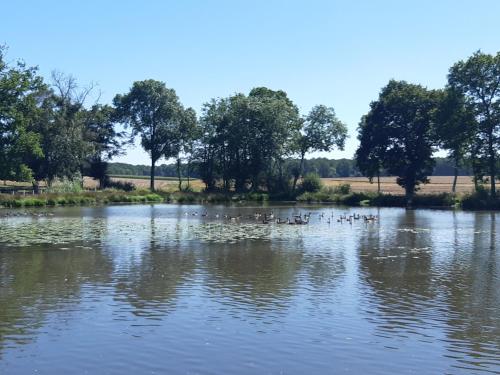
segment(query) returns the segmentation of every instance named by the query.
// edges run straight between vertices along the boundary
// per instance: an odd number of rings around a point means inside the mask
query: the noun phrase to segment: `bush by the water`
[[[115,181],[111,180],[107,182],[106,186],[109,188],[120,190],[128,192],[136,190],[136,186],[132,183],[131,182]]]
[[[306,193],[308,192],[313,193],[320,191],[322,187],[322,184],[321,179],[319,175],[315,173],[312,173],[305,175],[301,182],[300,187],[300,191]]]
[[[106,190],[105,191],[78,193],[72,193],[58,194],[54,193],[42,194],[35,196],[5,195],[0,193],[0,206],[7,207],[36,207],[64,205],[88,205],[106,203],[135,203],[162,202],[166,199],[160,195],[146,191],[129,193],[115,190]]]
[[[53,185],[46,189],[47,193],[59,194],[70,193],[81,193],[83,190],[82,184],[82,180],[76,178],[72,180],[63,179],[57,182]]]
[[[500,210],[500,197],[492,198],[489,194],[485,189],[479,189],[477,192],[470,194],[464,196],[461,201],[461,205],[463,209],[468,210]]]

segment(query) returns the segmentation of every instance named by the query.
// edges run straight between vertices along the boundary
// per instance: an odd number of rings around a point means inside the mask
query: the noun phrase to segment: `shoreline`
[[[149,203],[200,204],[256,203],[261,204],[267,203],[302,204],[313,204],[326,206],[365,207],[393,207],[406,208],[405,197],[399,195],[353,192],[346,194],[336,194],[326,195],[322,192],[302,194],[295,198],[284,196],[271,196],[265,193],[235,193],[179,192],[171,192],[157,191],[153,193],[145,190],[136,190],[128,192],[116,190],[105,190],[69,193],[47,193],[35,195],[18,195],[0,194],[0,208],[58,207],[71,206],[88,206],[114,204]],[[459,196],[448,193],[440,193],[438,194],[417,194],[414,199],[414,203],[410,209],[460,209],[466,211],[500,211],[500,198],[493,200],[479,193],[463,196]]]

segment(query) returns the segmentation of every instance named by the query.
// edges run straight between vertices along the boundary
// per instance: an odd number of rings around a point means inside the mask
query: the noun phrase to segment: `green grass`
[[[474,193],[465,195],[461,201],[461,205],[464,210],[500,210],[500,197],[493,198],[489,196],[488,192],[484,190],[480,190]]]
[[[300,202],[317,203],[332,203],[350,206],[362,206],[397,207],[406,207],[406,197],[399,195],[356,192],[351,192],[346,194],[332,193],[327,189],[323,189],[322,191],[314,193],[305,193],[298,196],[296,200]],[[413,202],[413,207],[453,207],[459,204],[459,199],[451,193],[441,193],[439,194],[425,194],[415,195]]]
[[[33,207],[79,205],[89,205],[115,203],[151,203],[172,202],[182,204],[205,203],[242,202],[246,201],[263,202],[277,199],[265,193],[245,193],[241,194],[227,193],[177,192],[172,193],[162,192],[152,193],[147,190],[138,190],[127,192],[111,189],[101,191],[74,193],[50,193],[31,196],[4,194],[0,194],[0,206],[13,208],[20,207]],[[314,193],[308,192],[302,194],[295,198],[297,202],[324,203],[354,206],[405,207],[406,203],[405,197],[400,195],[352,192],[345,194],[348,189],[336,190],[326,188]],[[420,194],[414,196],[413,207],[461,207],[465,210],[500,210],[500,198],[493,199],[488,196],[487,192],[479,192],[459,197],[449,193],[431,194]]]
[[[88,205],[112,203],[158,203],[166,201],[169,197],[158,194],[152,193],[148,191],[140,191],[126,192],[111,190],[105,190],[96,192],[72,193],[59,194],[57,193],[41,194],[37,196],[30,196],[10,195],[0,194],[0,206],[7,207],[35,207],[54,206],[77,205]]]

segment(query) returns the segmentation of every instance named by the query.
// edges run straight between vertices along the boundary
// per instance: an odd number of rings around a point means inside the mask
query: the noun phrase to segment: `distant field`
[[[367,178],[359,177],[350,177],[348,178],[327,178],[321,179],[326,186],[334,186],[347,183],[351,185],[352,190],[356,192],[377,192],[377,182],[375,178],[371,185]],[[453,176],[431,176],[429,184],[421,185],[420,193],[429,194],[434,193],[451,192],[453,180]],[[381,190],[383,193],[398,194],[404,194],[404,190],[396,183],[396,177],[381,177]],[[456,191],[461,194],[473,191],[474,186],[471,176],[459,176],[457,182]]]
[[[352,190],[356,192],[377,192],[377,186],[376,179],[371,185],[367,179],[362,177],[349,177],[347,178],[326,178],[322,179],[325,186],[334,186],[347,183],[351,185]],[[422,185],[419,193],[434,193],[451,192],[453,176],[434,176],[430,178],[430,184]],[[129,182],[133,184],[138,188],[143,189],[149,188],[149,176],[136,176],[114,175],[110,177],[114,181]],[[403,190],[396,182],[396,177],[381,177],[381,190],[383,193],[400,194],[404,194]],[[171,191],[177,190],[177,179],[174,177],[157,177],[155,183],[156,189]],[[459,176],[457,183],[457,193],[461,194],[473,191],[474,186],[471,177],[467,176]],[[9,191],[13,188],[31,190],[32,188],[30,184],[16,182],[10,181],[6,181],[6,185],[0,182],[0,191],[5,190]],[[97,187],[97,182],[91,178],[85,176],[84,181],[84,186],[88,189],[93,189]],[[195,190],[202,190],[204,186],[203,182],[198,179],[191,179],[190,186]],[[185,179],[182,184],[185,186],[187,182]],[[44,183],[40,183],[42,188]]]
[[[111,175],[111,180],[134,184],[138,189],[148,189],[150,185],[150,177],[146,176],[135,176],[115,175]],[[178,186],[178,182],[177,178],[173,177],[155,177],[155,188],[159,190],[171,191],[176,190]],[[201,190],[205,186],[201,180],[197,179],[190,179],[190,186],[195,190]],[[96,181],[90,178],[85,177],[84,182],[84,187],[93,189],[98,185]],[[183,178],[183,186],[187,186],[187,180]]]
[[[325,186],[333,186],[346,183],[350,184],[353,191],[358,192],[373,192],[377,191],[377,184],[375,179],[371,185],[367,178],[359,177],[351,177],[347,178],[326,178],[322,179]],[[430,178],[430,183],[425,185],[421,185],[420,193],[434,193],[451,192],[453,180],[453,176],[434,176]],[[396,183],[396,177],[381,177],[381,190],[383,193],[400,194],[404,194],[404,190]],[[132,183],[139,188],[149,188],[149,177],[145,176],[112,176],[112,180]],[[177,188],[177,179],[173,177],[158,177],[155,183],[156,189],[169,190],[173,190]],[[471,177],[467,176],[459,176],[457,183],[457,193],[461,194],[472,191],[474,186]],[[199,179],[195,179],[190,181],[191,186],[196,190],[201,190],[204,186],[203,182]],[[91,179],[86,178],[85,185],[89,187],[96,186],[95,182]]]
[[[122,179],[134,179],[134,180],[138,179],[142,179],[149,180],[150,178],[150,176],[143,176],[123,175],[110,175],[111,178]],[[155,177],[155,179],[156,180],[176,181],[177,181],[177,177],[168,177],[159,176]]]

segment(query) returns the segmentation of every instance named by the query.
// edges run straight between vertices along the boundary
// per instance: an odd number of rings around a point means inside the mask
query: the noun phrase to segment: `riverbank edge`
[[[0,194],[0,207],[10,208],[58,206],[77,205],[101,205],[117,203],[166,203],[189,204],[203,203],[284,202],[337,205],[357,207],[361,206],[374,207],[406,207],[406,200],[404,196],[398,195],[357,192],[351,192],[347,194],[329,194],[322,192],[302,194],[294,198],[286,195],[270,195],[266,193],[227,193],[217,192],[213,193],[203,192],[169,192],[159,191],[152,193],[146,190],[128,192],[117,190],[102,190],[104,191],[68,193],[51,193],[35,195],[14,195]],[[460,196],[449,193],[429,194],[417,194],[414,199],[412,208],[445,208],[449,209],[460,208],[464,210],[500,210],[500,198],[492,199],[486,193],[479,192]]]

